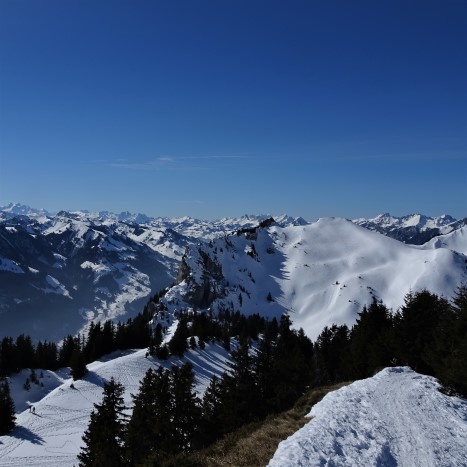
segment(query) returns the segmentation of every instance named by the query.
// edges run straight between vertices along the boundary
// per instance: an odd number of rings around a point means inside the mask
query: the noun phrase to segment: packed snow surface
[[[315,466],[352,466],[450,467],[467,465],[467,400],[454,397],[450,397],[439,392],[439,385],[434,378],[418,374],[407,367],[385,368],[374,377],[358,381],[329,394],[319,403],[314,406],[309,414],[311,421],[301,429],[280,444],[273,458],[268,467]]]

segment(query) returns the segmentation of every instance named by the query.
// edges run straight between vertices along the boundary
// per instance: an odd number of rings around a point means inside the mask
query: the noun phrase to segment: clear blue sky
[[[384,211],[399,215],[411,213],[467,215],[467,8],[466,0],[303,0],[211,0],[164,0],[0,0],[0,204],[19,202],[50,210],[79,209],[143,212],[155,216],[190,215],[206,219],[253,213],[286,213],[312,219],[323,216],[372,217]]]

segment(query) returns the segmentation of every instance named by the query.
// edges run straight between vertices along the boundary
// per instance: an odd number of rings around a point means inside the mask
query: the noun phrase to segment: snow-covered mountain
[[[26,216],[13,217],[0,222],[0,327],[4,335],[18,335],[25,332],[37,339],[59,340],[67,334],[75,334],[91,319],[126,318],[141,311],[150,294],[170,284],[173,280],[179,261],[168,254],[161,254],[153,245],[139,241],[132,226],[121,226],[95,222],[69,213],[60,214],[40,220]],[[166,249],[163,234],[158,239],[162,249]]]
[[[302,326],[313,338],[326,324],[339,323],[352,324],[362,306],[377,296],[394,309],[400,306],[407,291],[425,287],[450,298],[455,287],[465,280],[466,226],[448,216],[430,219],[424,216],[393,217],[385,215],[369,221],[346,221],[342,219],[322,219],[311,224],[303,219],[285,215],[274,217],[275,223],[268,228],[268,216],[264,215],[207,221],[190,218],[150,218],[143,214],[76,211],[53,214],[21,205],[10,205],[0,209],[0,327],[4,335],[16,336],[26,331],[35,339],[57,340],[79,331],[92,319],[126,319],[141,310],[151,295],[175,282],[178,274],[178,283],[164,298],[169,309],[221,307],[274,316],[289,311],[296,327]],[[416,248],[391,239],[397,229],[415,229],[422,233],[437,231],[439,236]],[[385,231],[385,236],[368,229]],[[260,222],[265,228],[254,230]]]
[[[418,467],[435,466],[440,467],[467,466],[467,400],[449,396],[439,393],[439,385],[434,378],[418,374],[406,367],[384,369],[373,377],[359,381],[330,393],[320,402],[314,406],[309,414],[312,420],[280,445],[268,467],[316,466],[320,465],[351,466],[356,465]]]
[[[467,225],[462,227],[444,235],[442,235],[435,237],[422,246],[422,248],[427,249],[446,248],[463,254],[467,256]]]
[[[12,207],[0,213],[0,326],[4,335],[30,334],[33,338],[55,340],[79,330],[91,319],[125,319],[141,309],[152,294],[166,287],[165,295],[149,303],[152,309],[169,329],[163,340],[168,341],[176,328],[178,310],[239,310],[246,314],[258,313],[272,318],[288,312],[295,328],[302,327],[313,340],[327,324],[352,324],[363,307],[377,297],[394,310],[401,305],[407,292],[425,288],[450,298],[459,284],[467,282],[467,227],[456,227],[420,246],[406,244],[343,219],[327,218],[310,224],[301,218],[253,216],[215,221],[202,221],[190,218],[170,219],[153,219],[143,215],[77,212],[30,212],[24,207]],[[374,378],[348,387],[328,402],[338,412],[359,421],[358,425],[342,422],[342,429],[347,430],[344,445],[334,417],[325,418],[325,412],[334,414],[327,405],[314,407],[321,444],[310,445],[308,432],[297,434],[299,440],[281,446],[271,465],[293,465],[292,459],[308,459],[313,466],[317,448],[339,464],[340,452],[349,452],[349,457],[366,454],[363,463],[387,465],[415,465],[405,461],[416,454],[422,465],[462,465],[465,460],[465,440],[458,441],[458,433],[465,438],[467,409],[464,401],[446,398],[435,391],[437,384],[431,379],[404,369],[383,371]],[[29,372],[24,371],[12,377],[11,387],[18,412],[17,428],[0,442],[0,464],[12,466],[35,465],[61,466],[74,465],[93,405],[101,400],[103,384],[113,376],[125,386],[125,400],[129,405],[147,368],[186,362],[194,364],[198,394],[203,393],[211,377],[225,372],[230,357],[221,345],[207,342],[205,348],[188,349],[182,360],[174,357],[163,363],[146,356],[146,349],[115,354],[88,365],[89,373],[72,387],[67,371],[44,372],[39,385],[26,392],[22,386]],[[433,434],[433,419],[442,420],[442,435]],[[399,415],[408,413],[415,421],[403,419],[398,426],[393,407]],[[446,463],[439,462],[439,452],[445,452]],[[32,402],[36,408],[35,415],[26,409]],[[450,438],[448,444],[439,445],[440,437]],[[422,433],[414,442],[416,428]],[[425,398],[434,406],[427,409]],[[291,447],[297,452],[293,455],[287,450]]]
[[[288,311],[295,327],[302,327],[308,336],[314,339],[326,325],[335,323],[352,325],[364,305],[377,298],[394,310],[401,306],[408,291],[426,289],[449,298],[453,296],[456,288],[467,279],[466,258],[463,254],[444,248],[422,248],[406,244],[360,227],[349,221],[331,218],[320,220],[310,225],[281,227],[266,221],[263,228],[240,230],[237,234],[215,239],[206,244],[189,247],[183,258],[176,284],[162,299],[161,306],[170,315],[183,309],[240,310],[245,314],[259,313],[271,317],[277,317]]]
[[[450,233],[463,226],[467,225],[467,218],[457,220],[448,215],[443,215],[435,217],[430,217],[420,214],[413,214],[401,217],[392,216],[388,212],[371,219],[360,218],[353,221],[355,223],[370,230],[373,230],[406,243],[420,245],[425,243],[434,237]]]
[[[86,211],[50,213],[17,204],[11,204],[0,209],[0,327],[2,334],[16,336],[25,332],[36,339],[59,340],[67,334],[74,334],[83,329],[90,320],[119,319],[123,321],[140,311],[150,296],[174,282],[181,259],[187,247],[231,232],[237,229],[255,225],[267,216],[246,216],[236,219],[223,219],[219,221],[202,221],[192,218],[152,219],[142,214],[113,214],[108,212],[92,213]],[[292,218],[284,215],[279,218],[282,225],[306,223],[302,218]]]

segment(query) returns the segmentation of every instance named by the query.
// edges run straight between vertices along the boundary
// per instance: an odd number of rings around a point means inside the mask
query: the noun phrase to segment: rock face
[[[204,309],[209,308],[213,301],[223,296],[223,288],[224,278],[221,265],[215,261],[211,259],[209,255],[200,248],[198,248],[195,255],[190,258],[190,264],[196,263],[196,270],[201,271],[201,275],[197,275],[189,265],[186,256],[182,259],[177,277],[177,283],[185,282],[188,286],[188,292],[183,296],[186,303],[195,309],[200,308]]]

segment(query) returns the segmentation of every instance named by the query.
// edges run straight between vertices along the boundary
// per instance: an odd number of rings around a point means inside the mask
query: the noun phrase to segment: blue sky
[[[467,215],[467,2],[463,0],[342,0],[318,1],[198,0],[174,1],[1,0],[0,11],[0,204],[19,202],[51,210],[78,209],[143,212],[155,216],[191,215],[205,219],[253,213],[286,213],[312,219],[323,216],[372,217],[384,211],[399,215],[411,213]]]

